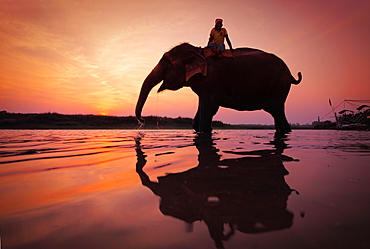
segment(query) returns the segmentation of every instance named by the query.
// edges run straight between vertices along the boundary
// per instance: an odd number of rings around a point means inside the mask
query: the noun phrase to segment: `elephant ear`
[[[196,51],[192,51],[194,54],[194,56],[190,62],[186,64],[185,69],[185,74],[186,82],[188,82],[190,78],[196,74],[200,73],[204,76],[208,75],[207,74],[207,65],[206,58]]]

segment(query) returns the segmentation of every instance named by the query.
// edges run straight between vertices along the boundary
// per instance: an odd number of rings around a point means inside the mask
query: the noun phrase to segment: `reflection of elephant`
[[[189,226],[196,221],[204,221],[217,248],[223,248],[223,241],[227,240],[234,234],[236,229],[244,233],[258,233],[291,228],[294,215],[286,209],[288,197],[292,191],[285,181],[284,176],[288,174],[282,162],[294,160],[282,154],[286,143],[275,143],[276,149],[236,153],[232,152],[225,152],[244,156],[237,159],[228,159],[220,160],[217,150],[213,145],[214,140],[207,134],[199,134],[194,143],[199,151],[199,165],[185,172],[170,174],[158,178],[158,182],[151,181],[143,169],[146,163],[145,155],[141,149],[140,141],[137,140],[137,160],[136,170],[141,179],[143,185],[148,187],[155,194],[161,197],[160,209],[163,214],[171,216],[187,222]],[[224,224],[229,224],[228,232],[224,232]]]
[[[193,122],[193,128],[199,132],[210,132],[212,119],[220,106],[241,111],[264,110],[272,115],[275,121],[276,131],[283,133],[287,133],[291,131],[285,116],[285,102],[292,83],[297,84],[302,80],[301,73],[298,73],[299,80],[294,79],[285,63],[276,56],[256,49],[244,48],[233,50],[233,58],[222,58],[210,57],[206,59],[202,54],[204,50],[185,43],[175,47],[165,54],[143,83],[136,107],[136,116],[139,122],[143,122],[141,115],[142,110],[148,95],[152,88],[163,80],[163,83],[158,91],[167,90],[177,90],[184,86],[190,86],[199,97],[198,110]]]

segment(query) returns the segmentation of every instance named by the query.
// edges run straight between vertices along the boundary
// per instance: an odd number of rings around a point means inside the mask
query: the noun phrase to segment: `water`
[[[191,130],[35,130],[0,130],[0,216],[1,248],[110,248],[144,249],[159,248],[285,248],[370,248],[368,233],[370,218],[370,132],[338,131],[296,130],[285,139],[274,139],[273,130],[216,130],[212,137],[194,135]]]

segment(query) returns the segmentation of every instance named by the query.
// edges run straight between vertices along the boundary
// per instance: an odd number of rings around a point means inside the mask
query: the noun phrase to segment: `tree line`
[[[128,116],[124,117],[114,116],[89,115],[73,114],[73,115],[54,113],[9,113],[5,111],[0,111],[0,128],[5,129],[133,129],[138,128],[138,120],[133,116]],[[145,125],[142,127],[147,129],[158,128],[175,128],[192,129],[192,119],[184,117],[171,118],[167,117],[147,116],[145,119]],[[214,121],[212,126],[220,128],[227,128],[229,125],[219,121]]]
[[[107,116],[88,114],[90,115],[74,114],[61,114],[53,112],[43,113],[11,113],[4,111],[0,111],[0,129],[135,129],[140,127],[135,116]],[[192,118],[184,117],[171,118],[169,117],[147,116],[145,119],[145,125],[141,128],[146,129],[192,129]],[[248,124],[233,125],[217,121],[213,121],[211,126],[215,129],[274,129],[274,125]],[[305,125],[294,124],[291,128],[300,129],[313,128]]]

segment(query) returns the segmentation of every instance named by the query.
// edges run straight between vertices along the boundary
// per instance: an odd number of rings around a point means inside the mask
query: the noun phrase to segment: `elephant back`
[[[273,54],[269,53],[266,52],[258,49],[250,48],[240,48],[233,50],[233,55],[236,57],[251,56],[255,56],[262,55],[260,56],[267,55],[271,55],[275,56]]]

